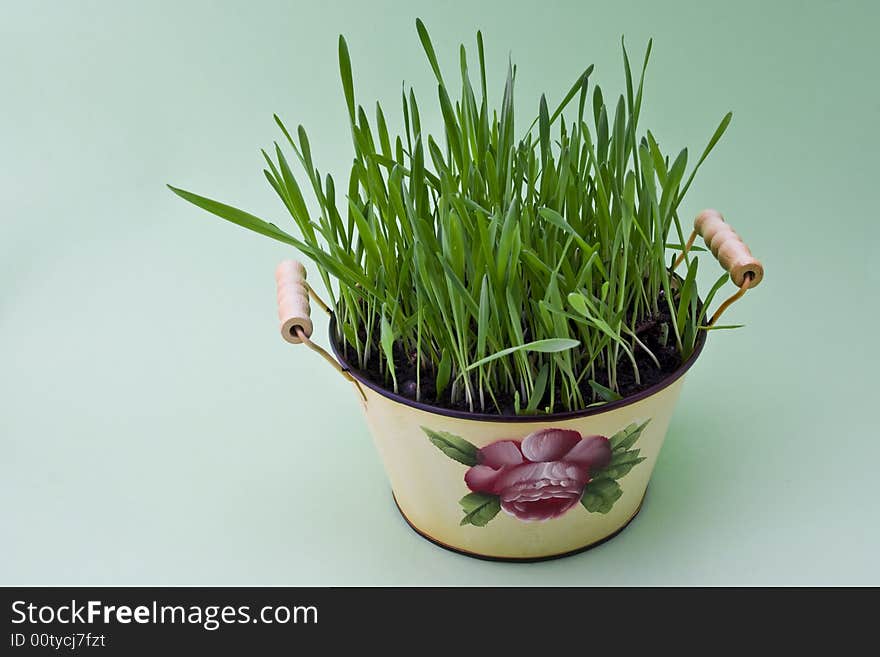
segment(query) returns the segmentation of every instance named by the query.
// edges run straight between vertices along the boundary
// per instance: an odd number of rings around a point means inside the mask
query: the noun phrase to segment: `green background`
[[[880,584],[877,467],[880,455],[877,426],[877,202],[880,102],[876,65],[877,4],[866,2],[432,2],[151,2],[2,2],[0,52],[0,583],[9,584]],[[271,113],[308,128],[318,166],[345,178],[351,150],[336,60],[336,35],[345,33],[354,60],[357,99],[369,108],[378,97],[397,126],[401,79],[415,84],[427,125],[439,128],[432,77],[414,31],[416,15],[426,20],[445,69],[457,71],[457,45],[482,28],[497,99],[508,52],[518,64],[519,126],[536,112],[540,91],[557,100],[590,61],[608,97],[624,89],[618,39],[624,33],[635,61],[651,35],[655,40],[641,125],[652,128],[667,152],[687,144],[695,156],[728,108],[735,120],[683,203],[683,217],[710,205],[721,209],[767,267],[765,283],[730,310],[725,320],[746,323],[745,330],[714,333],[685,386],[641,516],[618,538],[592,551],[560,561],[529,565],[485,563],[442,551],[414,535],[399,517],[351,388],[316,356],[279,340],[275,318],[273,268],[289,249],[216,220],[171,195],[166,181],[231,202],[290,227],[264,177],[258,148],[279,138]],[[718,270],[704,261],[704,292]]]

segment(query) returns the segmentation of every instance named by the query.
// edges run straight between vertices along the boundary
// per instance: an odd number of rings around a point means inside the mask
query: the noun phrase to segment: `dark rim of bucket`
[[[622,399],[597,406],[574,411],[569,411],[545,415],[527,415],[513,416],[465,411],[436,406],[413,400],[388,390],[367,378],[360,370],[349,365],[342,355],[336,340],[336,316],[331,313],[329,328],[329,340],[334,354],[339,362],[358,382],[385,397],[399,403],[428,413],[455,418],[485,422],[524,423],[542,423],[586,417],[603,413],[624,407],[648,398],[669,386],[685,374],[700,355],[705,344],[707,331],[703,330],[698,332],[694,350],[687,360],[660,382]]]

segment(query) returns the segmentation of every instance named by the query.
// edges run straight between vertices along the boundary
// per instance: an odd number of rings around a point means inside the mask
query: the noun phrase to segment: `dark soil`
[[[660,363],[659,369],[647,353],[637,345],[634,353],[640,376],[640,383],[636,383],[631,361],[623,353],[617,364],[617,377],[618,389],[623,399],[658,384],[681,366],[681,358],[675,346],[668,310],[663,303],[663,309],[658,316],[644,320],[635,329],[641,341],[649,348]],[[394,357],[400,396],[416,400],[416,373],[415,354],[406,354],[396,346]],[[437,398],[435,384],[435,373],[429,370],[420,372],[421,390],[419,402],[442,408],[463,411],[471,411],[465,401],[451,402],[448,387],[442,398]],[[380,369],[380,363],[384,358],[376,348],[365,370],[350,368],[362,377],[386,389],[384,373]],[[515,415],[513,396],[503,394],[495,394],[503,410],[500,414],[487,396],[487,408],[482,413],[493,415]],[[581,386],[584,399],[592,403],[603,401],[594,393],[585,376]],[[603,386],[608,387],[607,373],[598,367],[594,380]],[[549,402],[549,394],[539,407],[544,408]],[[557,400],[556,412],[563,411]],[[665,332],[668,338],[664,344],[662,339]]]

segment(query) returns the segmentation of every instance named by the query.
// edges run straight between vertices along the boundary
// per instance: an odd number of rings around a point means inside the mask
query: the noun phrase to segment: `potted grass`
[[[415,94],[403,93],[401,134],[393,133],[379,104],[372,118],[356,103],[351,63],[345,39],[339,39],[339,65],[355,156],[344,184],[317,170],[305,129],[290,130],[276,117],[285,145],[264,153],[265,176],[296,225],[295,234],[234,207],[173,187],[174,193],[217,216],[294,247],[313,263],[328,297],[325,302],[306,281],[303,265],[287,260],[275,270],[282,336],[315,349],[355,386],[401,513],[415,530],[436,543],[474,556],[516,560],[542,559],[576,552],[615,535],[638,513],[687,370],[693,365],[723,310],[762,279],[763,268],[719,214],[711,209],[698,214],[693,230],[685,227],[678,212],[699,168],[727,128],[732,115],[725,116],[695,164],[689,167],[687,149],[669,155],[639,122],[650,41],[636,80],[624,47],[625,93],[609,104],[587,68],[553,107],[543,95],[524,130],[514,119],[515,68],[509,65],[500,108],[490,107],[482,35],[477,33],[478,81],[474,88],[464,45],[454,89],[444,76],[425,26],[417,20],[417,32],[436,80],[444,126],[436,138],[423,127]],[[710,251],[726,271],[701,299],[697,288],[698,251]],[[331,314],[329,342],[334,356],[312,341],[310,299]],[[729,278],[738,289],[711,316],[708,309]],[[305,175],[297,177],[284,150],[290,149]],[[316,212],[307,205],[301,179],[314,195]],[[704,238],[706,249],[693,245],[698,235]]]

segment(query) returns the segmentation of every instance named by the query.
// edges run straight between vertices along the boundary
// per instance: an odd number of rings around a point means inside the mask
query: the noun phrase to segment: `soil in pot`
[[[653,360],[641,347],[636,347],[634,353],[641,381],[636,382],[632,365],[628,358],[622,357],[617,364],[617,378],[620,395],[625,398],[658,384],[678,369],[682,362],[671,333],[671,317],[665,302],[661,299],[661,312],[656,316],[642,321],[635,329],[639,338],[652,352],[660,365],[659,369]],[[399,345],[395,345],[394,358],[399,384],[399,394],[410,399],[416,400],[416,355],[403,352]],[[421,385],[420,402],[442,408],[460,411],[471,411],[465,401],[451,401],[448,390],[438,399],[435,384],[435,372],[424,369],[418,374]],[[383,357],[377,348],[364,369],[350,368],[362,378],[372,382],[381,387],[386,387],[384,373],[381,367]],[[516,416],[513,395],[498,394],[497,398],[502,410],[500,415]],[[601,402],[585,378],[580,385],[584,398],[596,402]],[[607,372],[598,367],[594,379],[601,386],[608,386]],[[499,414],[498,409],[489,403],[483,412],[489,414]]]

